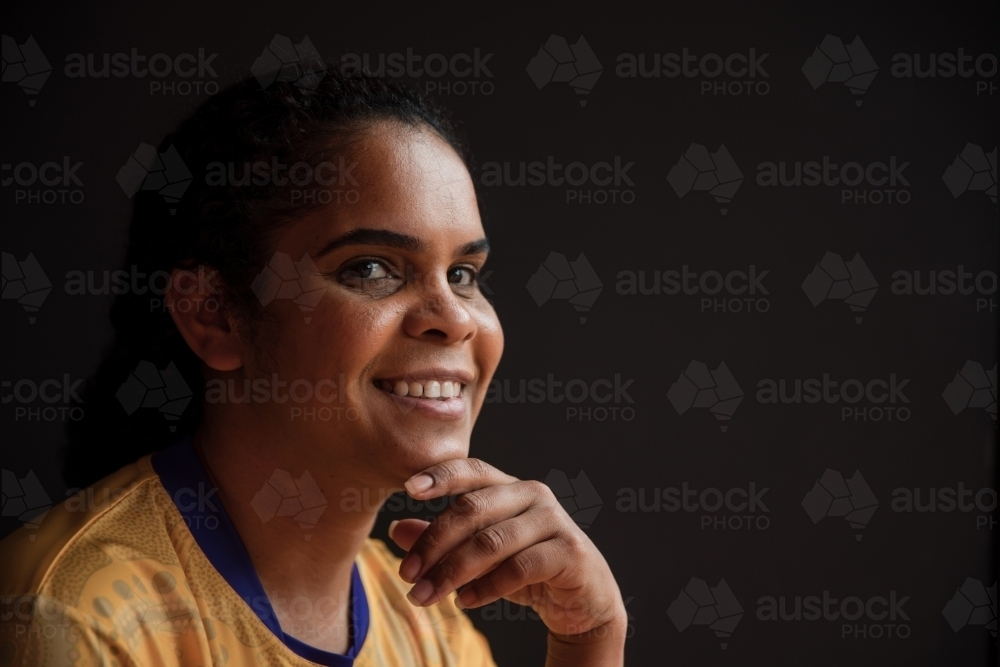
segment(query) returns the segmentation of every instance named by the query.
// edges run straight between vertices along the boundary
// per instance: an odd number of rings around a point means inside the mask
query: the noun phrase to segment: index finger
[[[429,499],[449,495],[456,495],[499,484],[509,484],[519,480],[514,477],[506,474],[479,459],[471,458],[449,460],[435,465],[415,475],[404,483],[409,495],[416,499]]]

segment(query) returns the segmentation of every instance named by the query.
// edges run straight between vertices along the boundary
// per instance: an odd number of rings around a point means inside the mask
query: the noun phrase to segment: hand
[[[531,606],[558,640],[574,643],[581,634],[588,645],[612,633],[623,645],[627,617],[618,586],[606,561],[592,542],[572,520],[547,486],[537,481],[523,481],[506,474],[477,459],[454,459],[431,467],[406,481],[408,495],[420,501],[456,494],[456,500],[431,523],[412,518],[393,523],[389,536],[408,553],[401,563],[399,573],[405,581],[415,584],[407,597],[417,606],[432,605],[459,588],[458,606],[473,609],[503,598],[518,604]]]

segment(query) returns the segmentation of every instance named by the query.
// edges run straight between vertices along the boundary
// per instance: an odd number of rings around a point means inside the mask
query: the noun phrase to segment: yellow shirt
[[[416,608],[404,597],[409,587],[397,574],[399,561],[381,541],[367,539],[355,562],[351,607],[352,647],[346,656],[325,652],[284,635],[244,550],[224,511],[213,521],[194,492],[186,500],[176,490],[177,479],[170,479],[194,454],[187,440],[153,456],[161,457],[174,450],[173,474],[165,462],[146,456],[50,510],[35,530],[20,529],[0,542],[0,593],[4,598],[0,623],[0,665],[90,666],[216,665],[370,667],[378,666],[495,667],[486,641],[454,603],[454,595],[431,607]],[[192,475],[204,475],[199,464]]]

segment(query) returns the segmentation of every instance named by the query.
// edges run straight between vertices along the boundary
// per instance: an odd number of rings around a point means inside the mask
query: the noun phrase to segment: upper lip
[[[402,380],[407,381],[425,382],[433,380],[442,381],[457,381],[463,384],[470,384],[474,379],[474,374],[460,369],[430,368],[427,368],[418,370],[408,371],[404,373],[377,377],[378,380],[394,382]]]

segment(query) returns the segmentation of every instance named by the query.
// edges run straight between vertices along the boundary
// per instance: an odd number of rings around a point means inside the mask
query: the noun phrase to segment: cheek
[[[285,324],[276,345],[276,358],[282,361],[281,365],[303,377],[334,379],[342,375],[346,377],[349,384],[355,382],[364,371],[391,342],[392,334],[398,329],[402,314],[399,308],[386,306],[384,302],[367,302],[335,294],[331,294],[323,298],[311,313],[307,313],[310,320],[307,324],[302,313],[296,307],[283,314]]]
[[[483,375],[480,384],[479,392],[483,398],[489,382],[499,363],[504,347],[504,338],[502,328],[494,310],[489,303],[485,302],[473,312],[477,323],[477,331],[475,351],[478,365]]]

